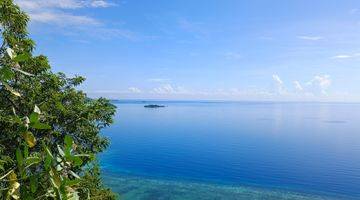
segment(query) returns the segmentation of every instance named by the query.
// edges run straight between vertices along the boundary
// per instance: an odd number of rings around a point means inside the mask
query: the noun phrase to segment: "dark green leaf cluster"
[[[28,36],[27,29],[27,23],[29,19],[12,0],[0,0],[0,28],[2,43],[0,49],[0,199],[114,199],[114,195],[108,190],[103,188],[99,175],[99,171],[94,160],[96,154],[104,150],[108,144],[108,140],[99,134],[100,130],[110,125],[116,108],[106,99],[101,98],[96,100],[88,98],[84,92],[76,89],[85,79],[81,77],[68,78],[63,73],[53,73],[46,57],[42,55],[38,56],[33,55],[35,44]]]

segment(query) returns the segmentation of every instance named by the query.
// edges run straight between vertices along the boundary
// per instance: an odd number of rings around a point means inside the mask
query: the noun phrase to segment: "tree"
[[[108,145],[108,140],[99,135],[100,130],[112,124],[115,107],[109,100],[102,98],[96,100],[88,98],[84,92],[76,89],[85,79],[80,77],[69,78],[62,73],[53,73],[46,57],[42,55],[37,56],[33,55],[35,44],[29,37],[27,30],[28,16],[11,0],[0,0],[0,28],[2,44],[0,48],[0,199],[115,199],[114,194],[109,190],[104,188],[99,177],[98,167],[95,160],[96,154],[104,150]]]

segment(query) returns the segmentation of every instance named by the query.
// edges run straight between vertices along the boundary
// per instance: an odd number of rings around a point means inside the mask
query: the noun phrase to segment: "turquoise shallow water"
[[[258,102],[149,102],[131,101],[129,102],[117,102],[118,110],[114,125],[102,133],[111,139],[111,147],[100,156],[105,182],[126,199],[296,199],[360,199],[360,104],[318,103],[280,103]],[[168,107],[155,109],[146,109],[143,105],[153,103],[166,105]]]
[[[119,194],[119,198],[125,200],[247,200],[251,199],[258,200],[323,200],[341,200],[349,199],[346,197],[336,197],[324,195],[315,195],[284,190],[274,189],[269,189],[245,186],[230,186],[224,185],[193,182],[179,181],[159,179],[151,179],[142,177],[124,176],[105,173],[104,178],[106,185],[112,188],[113,191]]]

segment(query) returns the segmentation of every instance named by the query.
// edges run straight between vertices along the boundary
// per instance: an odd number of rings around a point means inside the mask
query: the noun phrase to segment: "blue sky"
[[[36,53],[47,55],[55,71],[62,71],[71,76],[83,74],[88,80],[81,88],[91,96],[125,99],[200,99],[302,101],[360,101],[360,1],[352,0],[221,0],[126,0],[122,1],[84,0],[15,0],[19,5],[31,15],[30,33],[37,43]]]

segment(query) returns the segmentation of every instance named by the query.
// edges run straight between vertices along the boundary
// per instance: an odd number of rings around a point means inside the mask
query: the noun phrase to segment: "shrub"
[[[53,73],[46,57],[42,55],[37,56],[33,55],[35,44],[29,37],[27,30],[28,16],[11,0],[0,0],[0,28],[2,43],[0,50],[0,199],[115,199],[114,195],[110,190],[103,188],[99,175],[99,171],[95,160],[96,154],[104,150],[108,145],[108,140],[99,135],[100,130],[110,125],[116,108],[106,99],[101,98],[95,100],[88,98],[84,92],[75,88],[84,81],[83,77],[68,78],[62,73]]]

